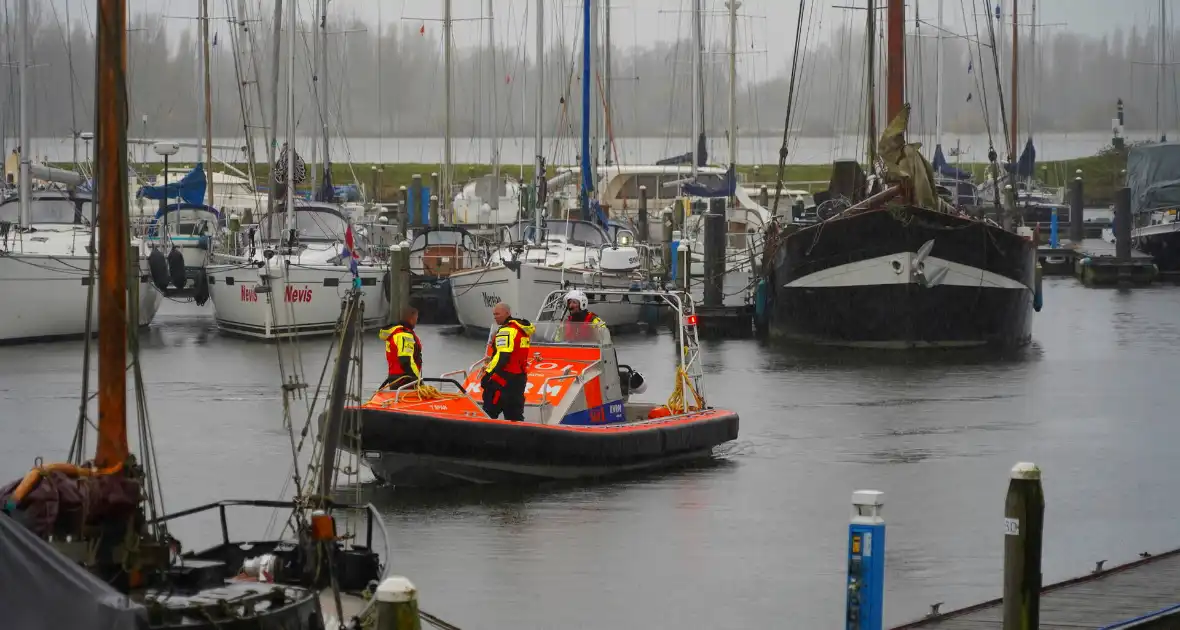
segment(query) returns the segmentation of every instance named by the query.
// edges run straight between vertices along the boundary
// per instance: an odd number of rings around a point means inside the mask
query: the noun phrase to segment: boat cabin
[[[293,223],[298,243],[324,243],[343,242],[349,225],[347,220],[339,209],[329,204],[311,202],[307,203],[297,202],[294,211]],[[260,222],[260,235],[263,242],[277,242],[286,240],[285,231],[287,227],[287,211],[285,206],[264,216]]]
[[[474,268],[482,263],[480,248],[470,233],[463,228],[452,226],[444,226],[427,229],[417,234],[410,247],[409,270],[412,275],[427,278],[445,278],[455,272]]]
[[[181,240],[216,234],[222,224],[222,214],[210,206],[202,204],[177,203],[159,209],[146,229],[148,239]]]
[[[67,193],[56,191],[33,193],[29,203],[30,225],[72,225],[89,226],[96,210],[95,206],[89,196],[71,196]],[[19,197],[13,197],[0,202],[0,223],[8,223],[14,225],[22,224],[20,202]]]

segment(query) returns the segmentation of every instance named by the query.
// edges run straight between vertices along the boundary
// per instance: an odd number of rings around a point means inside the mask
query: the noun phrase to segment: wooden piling
[[[423,193],[422,176],[414,173],[411,177],[410,196],[409,194],[410,206],[410,220],[409,224],[413,227],[420,227],[423,225],[421,208],[422,210]]]
[[[765,208],[769,209],[770,202],[769,201],[769,191],[767,185],[762,185],[759,190],[759,205]]]
[[[387,285],[386,292],[389,303],[389,322],[392,323],[397,321],[405,304],[401,300],[401,289],[405,278],[409,277],[407,270],[403,265],[402,247],[399,241],[390,247],[389,254],[389,269],[385,279]]]
[[[1131,257],[1131,195],[1130,188],[1124,187],[1116,191],[1114,209],[1113,230],[1116,241],[1116,259],[1120,262],[1128,262]]]
[[[1084,238],[1085,229],[1084,222],[1084,192],[1082,174],[1082,169],[1077,169],[1075,179],[1071,182],[1070,197],[1070,222],[1068,234],[1069,240],[1076,246],[1080,246]]]
[[[665,281],[669,280],[671,273],[673,260],[672,243],[673,238],[672,211],[668,210],[661,211],[663,277]]]
[[[723,292],[723,281],[725,274],[725,243],[726,239],[725,198],[710,199],[709,210],[704,217],[704,270],[703,305],[717,307],[722,306]]]
[[[397,576],[392,576],[384,580],[377,589],[376,597],[377,601],[376,609],[377,613],[376,630],[421,630],[421,625],[416,588],[408,578]]]
[[[441,190],[441,182],[439,172],[431,172],[431,187],[432,195],[437,197],[438,201],[437,205],[439,216],[439,221],[436,222],[432,216],[431,222],[433,226],[441,225],[442,213],[442,208],[446,205],[441,202],[444,198],[444,191]]]
[[[639,186],[638,213],[638,240],[642,243],[647,243],[649,239],[648,210],[648,191],[645,185]]]
[[[378,199],[379,190],[378,169],[376,165],[371,166],[370,181],[370,192],[368,196],[370,203],[376,203]]]
[[[1034,463],[1018,463],[1011,470],[1009,487],[1005,501],[1004,538],[1003,630],[1036,630],[1039,626],[1040,598],[1042,579],[1041,569],[1044,511],[1045,505],[1041,479],[1041,470]]]
[[[440,224],[439,201],[439,195],[431,195],[430,200],[430,208],[429,215],[430,227],[437,228]]]

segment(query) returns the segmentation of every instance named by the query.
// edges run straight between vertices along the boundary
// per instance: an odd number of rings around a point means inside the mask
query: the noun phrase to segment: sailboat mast
[[[607,129],[612,129],[611,88],[612,65],[611,58],[611,12],[611,5],[610,0],[604,0],[604,23],[602,63],[603,67],[602,81],[603,91],[603,106]],[[611,154],[610,147],[611,139],[609,133],[604,133],[602,148],[605,164],[611,164]]]
[[[905,7],[904,0],[888,0],[887,11],[887,118],[890,123],[901,111],[905,102],[905,56],[904,52],[905,22]],[[874,137],[870,142],[877,142]]]
[[[329,181],[330,157],[330,122],[328,94],[330,89],[327,68],[327,35],[327,9],[329,0],[320,0],[320,12],[318,18],[320,35],[319,40],[319,66],[317,84],[317,93],[320,103],[320,109],[323,174],[321,184]]]
[[[102,209],[103,228],[98,231],[99,292],[98,329],[102,331],[98,344],[98,436],[95,463],[100,469],[124,464],[129,453],[126,420],[127,301],[129,230],[126,208],[127,191],[126,160],[127,95],[126,90],[126,0],[98,0],[96,27],[96,125],[95,169],[98,206]]]
[[[877,120],[878,110],[877,87],[877,24],[878,18],[876,0],[867,0],[866,44],[866,67],[870,70],[866,72],[867,118],[868,140],[867,144],[868,168],[870,173],[874,171],[877,159]]]
[[[700,141],[702,120],[698,107],[698,103],[702,97],[701,74],[701,33],[700,29],[701,13],[701,7],[700,0],[693,0],[692,9],[692,109],[692,133],[693,143],[691,173],[694,183],[698,175],[698,166],[700,159]]]
[[[1162,90],[1166,79],[1165,69],[1166,57],[1166,36],[1167,28],[1165,0],[1159,0],[1160,23],[1158,34],[1157,83],[1156,88],[1155,111],[1156,135],[1162,143],[1166,141],[1166,135],[1163,130],[1161,111]]]
[[[492,142],[492,180],[493,184],[491,198],[488,203],[492,211],[496,212],[499,208],[500,196],[499,192],[500,182],[500,153],[497,87],[498,83],[498,75],[496,61],[496,48],[494,10],[494,0],[487,0],[489,41],[490,51],[492,100],[491,107],[491,116],[493,137]]]
[[[453,39],[452,0],[445,0],[444,5],[443,35],[444,41],[444,95],[445,109],[444,132],[444,161],[441,177],[441,191],[437,191],[443,208],[449,212],[443,213],[449,216],[452,205],[450,192],[452,185],[452,148],[453,82],[452,53]]]
[[[1009,157],[1010,162],[1015,162],[1015,155],[1018,141],[1019,101],[1019,82],[1018,30],[1019,22],[1018,0],[1012,0],[1012,12],[1011,87],[1011,117]]]
[[[268,178],[266,213],[273,209],[277,184],[275,176],[276,172],[276,162],[279,91],[281,48],[282,39],[281,35],[283,18],[283,0],[275,0],[273,19],[270,108],[269,125],[266,138],[268,142],[267,154]]]
[[[584,219],[589,217],[589,196],[593,188],[593,182],[591,168],[590,120],[591,116],[591,54],[593,37],[592,22],[592,0],[583,0],[583,48],[582,71],[582,113],[581,166],[582,181],[579,194],[579,201]]]
[[[535,236],[540,242],[542,210],[545,202],[541,193],[546,177],[543,155],[543,137],[544,51],[544,0],[536,0],[536,51],[535,60],[537,71],[536,104],[534,120],[534,146],[535,150],[534,167],[534,214]]]
[[[288,0],[288,39],[287,116],[287,173],[286,196],[287,206],[285,227],[288,237],[295,228],[294,210],[296,189],[295,178],[296,171],[295,96],[294,86],[295,80],[295,62],[297,19],[296,4],[294,0]]]
[[[208,0],[201,0],[200,9],[200,25],[202,36],[202,54],[204,105],[204,117],[206,142],[205,151],[205,159],[207,178],[207,195],[209,204],[214,206],[214,179],[212,175],[213,160],[212,156],[213,134],[212,128],[211,81],[211,65],[210,18]]]
[[[737,73],[736,69],[737,29],[737,11],[741,3],[737,0],[728,0],[729,18],[729,107],[728,117],[729,149],[729,166],[736,169],[737,151]]]
[[[19,56],[19,143],[19,198],[21,225],[28,226],[31,222],[31,207],[30,156],[28,120],[28,96],[29,92],[28,81],[28,34],[29,30],[28,5],[29,0],[20,0],[18,9],[20,13],[19,18],[21,26],[18,36]]]
[[[937,30],[936,57],[936,98],[935,121],[935,147],[941,147],[943,128],[943,81],[944,59],[944,0],[938,0],[937,9]]]
[[[591,4],[591,10],[590,27],[588,31],[591,43],[591,58],[589,85],[593,97],[591,101],[592,107],[591,111],[592,121],[590,146],[591,150],[591,161],[593,172],[597,174],[600,161],[600,149],[599,140],[601,136],[602,124],[602,111],[601,90],[597,82],[601,74],[597,66],[601,64],[601,54],[599,36],[600,7],[596,2]]]

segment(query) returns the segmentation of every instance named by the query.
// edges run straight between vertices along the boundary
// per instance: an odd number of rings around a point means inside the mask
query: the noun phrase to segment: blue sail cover
[[[691,151],[686,153],[658,160],[655,164],[661,166],[687,164],[692,164],[693,153]],[[706,166],[708,157],[705,135],[702,133],[697,139],[697,143],[698,167]]]
[[[1015,164],[1011,163],[1005,165],[1006,171],[1018,177],[1030,178],[1035,174],[1036,159],[1036,151],[1031,137],[1029,137],[1023,150],[1019,158]]]
[[[1128,153],[1126,183],[1131,191],[1131,204],[1133,212],[1147,212],[1166,207],[1180,207],[1180,143],[1154,143],[1146,145],[1132,147]]]
[[[691,182],[683,184],[681,188],[684,194],[691,196],[714,198],[731,196],[735,193],[737,180],[733,164],[727,170],[720,185],[716,187],[712,187],[702,184]]]
[[[946,177],[958,180],[966,180],[971,179],[971,174],[954,167],[949,164],[945,158],[941,144],[936,144],[934,154],[931,165],[936,174]]]
[[[169,181],[166,186],[143,186],[137,191],[136,198],[145,198],[155,200],[180,198],[183,202],[199,205],[203,203],[207,186],[206,176],[202,164],[198,164],[178,182]]]

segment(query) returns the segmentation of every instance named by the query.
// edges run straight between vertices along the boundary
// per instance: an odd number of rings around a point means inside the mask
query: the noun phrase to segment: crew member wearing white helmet
[[[605,323],[595,314],[587,309],[588,299],[585,293],[581,290],[573,289],[566,294],[565,299],[568,311],[568,315],[564,322],[562,340],[570,341],[588,340],[594,338],[594,328],[605,328]]]

